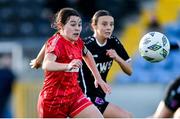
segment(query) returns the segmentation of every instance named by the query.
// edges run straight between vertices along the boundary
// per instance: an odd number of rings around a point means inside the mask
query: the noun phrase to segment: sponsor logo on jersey
[[[104,73],[105,72],[109,69],[110,69],[111,65],[112,65],[112,61],[108,61],[108,62],[97,63],[97,65],[96,65],[99,70],[100,73]]]

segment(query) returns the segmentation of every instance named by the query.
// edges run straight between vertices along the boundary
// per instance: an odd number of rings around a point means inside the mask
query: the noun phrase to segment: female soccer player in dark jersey
[[[54,118],[77,117],[90,117],[99,118],[103,117],[99,111],[84,95],[79,85],[78,80],[79,69],[82,65],[82,57],[90,68],[94,76],[96,81],[101,87],[105,92],[110,93],[110,87],[102,80],[100,75],[97,69],[91,53],[87,50],[83,43],[83,42],[79,36],[81,32],[82,28],[81,18],[77,11],[71,8],[63,8],[55,15],[54,27],[59,31],[53,35],[46,43],[44,57],[45,55],[42,67],[45,71],[45,78],[43,88],[40,93],[38,103],[38,111],[39,117]],[[83,52],[86,55],[82,56]]]
[[[122,44],[120,42],[115,36],[111,36],[114,29],[114,19],[108,11],[103,10],[99,10],[93,16],[91,25],[94,32],[93,36],[90,36],[84,39],[85,45],[90,52],[92,53],[96,63],[96,67],[97,67],[104,81],[106,82],[106,78],[109,71],[112,65],[113,60],[117,62],[122,69],[126,74],[131,75],[132,71],[131,66],[127,63],[131,60],[128,55]],[[110,118],[117,117],[127,118],[131,117],[131,114],[116,105],[109,102],[105,100],[105,95],[106,95],[100,87],[96,88],[94,85],[92,73],[90,71],[87,67],[85,63],[84,62],[82,68],[80,71],[80,75],[79,79],[81,88],[82,88],[85,95],[90,98],[92,102],[96,105],[103,115],[103,116],[107,118],[110,117]]]
[[[161,101],[154,115],[155,118],[172,118],[172,117],[176,118],[180,118],[180,75],[177,79],[170,84],[165,95],[165,96],[164,100]]]

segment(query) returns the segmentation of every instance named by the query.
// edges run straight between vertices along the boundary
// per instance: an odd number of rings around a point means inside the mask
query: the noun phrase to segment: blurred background
[[[97,10],[102,9],[109,10],[115,18],[115,27],[114,34],[121,40],[132,59],[133,74],[129,77],[122,73],[118,65],[115,62],[108,76],[108,80],[112,87],[112,94],[107,96],[107,100],[115,103],[133,113],[134,117],[140,118],[152,115],[156,109],[160,100],[163,98],[166,87],[172,81],[180,74],[180,53],[178,44],[180,41],[180,0],[0,0],[0,82],[0,93],[1,97],[0,102],[0,117],[15,117],[20,118],[37,117],[36,107],[39,91],[41,89],[43,82],[43,71],[40,69],[36,70],[29,67],[30,60],[34,59],[45,42],[55,31],[50,26],[52,15],[58,10],[64,7],[72,7],[76,9],[81,13],[83,20],[83,30],[81,36],[84,37],[92,34],[89,26],[89,22],[92,16]],[[149,31],[159,31],[165,34],[171,43],[171,50],[169,55],[163,62],[151,64],[146,61],[138,54],[138,45],[141,37]]]

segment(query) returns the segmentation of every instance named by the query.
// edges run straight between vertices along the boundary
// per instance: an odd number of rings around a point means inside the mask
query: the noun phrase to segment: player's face
[[[82,22],[80,17],[76,16],[70,16],[69,20],[67,22],[62,28],[62,35],[67,39],[71,41],[76,41],[80,35],[82,28]]]
[[[110,37],[111,36],[114,29],[114,18],[111,16],[102,16],[98,18],[98,20],[97,24],[95,28],[95,31],[98,36],[106,39]]]

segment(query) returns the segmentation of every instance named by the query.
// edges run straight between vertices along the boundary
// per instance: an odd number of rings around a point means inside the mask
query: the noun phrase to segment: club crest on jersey
[[[102,98],[97,97],[96,96],[95,103],[100,105],[104,104],[104,100]]]
[[[69,55],[69,58],[72,59],[73,57],[73,55]]]

